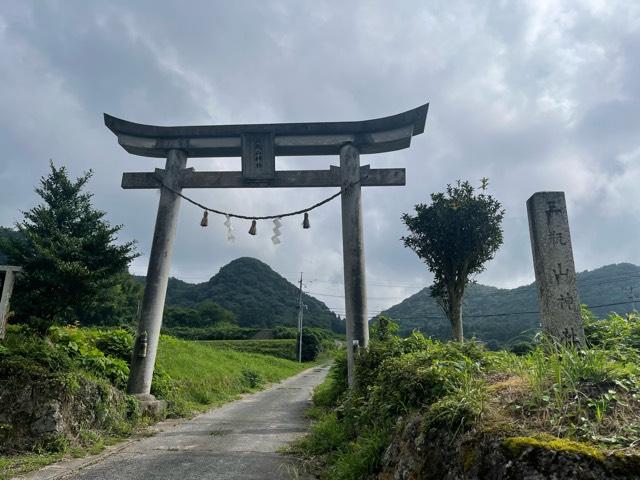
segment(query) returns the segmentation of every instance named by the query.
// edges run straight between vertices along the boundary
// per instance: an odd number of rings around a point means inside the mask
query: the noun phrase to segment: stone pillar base
[[[135,394],[133,395],[139,402],[141,411],[143,415],[147,415],[151,417],[156,419],[163,418],[166,410],[167,405],[166,401],[162,400],[158,400],[154,395],[148,394]]]

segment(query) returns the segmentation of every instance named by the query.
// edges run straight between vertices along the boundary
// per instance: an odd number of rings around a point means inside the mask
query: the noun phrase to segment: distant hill
[[[239,326],[244,327],[270,328],[281,325],[293,327],[297,325],[298,306],[298,288],[261,261],[247,256],[234,260],[225,266],[206,283],[192,284],[173,278],[169,280],[166,303],[173,306],[192,307],[206,300],[215,302],[234,313]],[[319,327],[340,331],[344,329],[343,323],[323,302],[303,293],[303,301],[306,306],[304,313],[304,322],[306,326]],[[136,277],[142,281],[144,277]]]
[[[539,320],[537,313],[521,313],[538,311],[536,282],[529,285],[511,289],[504,289],[472,283],[466,290],[463,303],[463,319],[466,338],[474,336],[484,341],[502,345],[519,338],[530,338],[538,329]],[[577,280],[581,303],[591,306],[608,305],[591,309],[596,315],[603,316],[612,310],[621,314],[633,311],[633,304],[609,305],[625,302],[629,302],[630,298],[640,298],[640,267],[626,262],[602,267],[594,270],[577,273]],[[407,334],[416,329],[427,335],[443,339],[450,337],[450,324],[435,301],[430,295],[429,288],[426,288],[383,312],[399,323],[402,334]],[[640,301],[635,307],[640,308]]]

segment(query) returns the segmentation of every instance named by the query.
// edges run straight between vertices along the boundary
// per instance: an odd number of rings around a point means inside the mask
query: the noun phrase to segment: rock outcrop
[[[530,437],[517,437],[489,431],[472,431],[456,435],[447,430],[424,430],[421,415],[414,415],[408,419],[394,437],[383,458],[381,470],[376,479],[381,480],[556,480],[572,479],[589,480],[625,480],[640,479],[640,455],[620,452],[606,453],[585,444],[560,439],[547,435],[538,435]]]
[[[37,449],[41,447],[47,450],[51,450],[52,443],[60,442],[64,444],[74,443],[82,434],[92,429],[111,431],[116,433],[124,416],[136,414],[136,401],[126,397],[123,393],[105,382],[96,382],[79,374],[63,379],[58,378],[25,382],[22,386],[14,381],[0,381],[0,448],[6,451]]]

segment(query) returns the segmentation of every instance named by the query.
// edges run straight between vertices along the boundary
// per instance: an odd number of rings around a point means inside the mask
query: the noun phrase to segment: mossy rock
[[[523,436],[505,438],[502,442],[502,450],[511,461],[529,461],[535,458],[536,464],[542,464],[550,462],[561,464],[573,463],[578,467],[588,469],[593,476],[588,478],[608,478],[625,479],[640,478],[640,454],[628,452],[617,452],[609,453],[589,444],[559,438],[546,434],[537,434],[529,437]],[[598,475],[601,470],[603,476]]]
[[[534,437],[512,437],[504,439],[502,445],[511,457],[515,459],[519,457],[528,450],[538,448],[563,453],[567,453],[589,458],[600,462],[604,462],[606,458],[604,453],[592,446],[579,442],[559,438],[544,434],[541,434]]]

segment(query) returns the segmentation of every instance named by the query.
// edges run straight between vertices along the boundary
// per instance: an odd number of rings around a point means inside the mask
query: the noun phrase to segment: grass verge
[[[296,348],[296,339],[265,339],[263,340],[220,340],[206,341],[206,343],[216,348],[222,348],[234,350],[242,352],[253,353],[258,353],[273,356],[290,360],[295,360],[297,355]]]
[[[256,390],[268,383],[277,382],[310,367],[313,363],[300,363],[264,354],[239,351],[219,346],[218,342],[194,342],[163,336],[159,347],[157,363],[161,368],[173,381],[173,385],[163,396],[169,403],[169,414],[176,416],[183,416],[192,414],[237,398],[240,394]],[[257,341],[246,341],[253,344]]]
[[[105,447],[132,435],[145,435],[144,428],[154,420],[141,416],[135,400],[124,394],[133,339],[130,332],[121,329],[103,330],[88,328],[55,328],[43,339],[26,328],[12,326],[5,341],[0,342],[0,402],[11,402],[10,391],[17,399],[26,385],[46,396],[48,392],[54,392],[55,400],[70,398],[86,417],[79,416],[76,426],[65,426],[65,432],[34,442],[23,436],[16,437],[10,424],[0,423],[0,479],[4,480],[37,469],[66,457],[80,457],[101,452]],[[218,346],[212,343],[182,340],[167,336],[161,336],[152,391],[158,397],[168,401],[168,415],[174,417],[189,416],[237,398],[240,394],[258,390],[267,384],[277,382],[310,367],[316,363],[300,363],[264,354],[244,352]],[[23,426],[28,432],[30,419],[26,418]],[[93,392],[94,397],[84,398],[85,392]],[[98,415],[86,414],[87,409]]]
[[[356,387],[349,391],[345,388],[346,359],[339,357],[325,383],[316,388],[313,407],[307,413],[315,422],[310,433],[292,447],[291,452],[297,454],[323,479],[340,480],[367,478],[381,472],[383,456],[389,446],[395,453],[388,460],[386,475],[393,469],[400,451],[417,438],[433,443],[430,454],[435,465],[439,459],[443,465],[432,468],[454,468],[458,462],[465,469],[480,468],[483,457],[465,456],[457,448],[464,443],[478,453],[483,442],[493,439],[514,455],[534,449],[576,456],[575,462],[598,462],[597,467],[609,472],[636,473],[640,462],[640,315],[633,313],[624,318],[614,314],[603,320],[592,319],[585,311],[585,328],[588,338],[588,346],[566,346],[541,336],[524,355],[502,351],[493,353],[474,340],[463,343],[433,341],[416,333],[405,339],[374,331],[369,347],[356,358]],[[412,459],[418,465],[425,458],[424,453]],[[435,449],[444,443],[450,447]],[[410,475],[421,475],[417,470]]]

